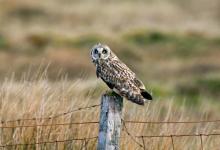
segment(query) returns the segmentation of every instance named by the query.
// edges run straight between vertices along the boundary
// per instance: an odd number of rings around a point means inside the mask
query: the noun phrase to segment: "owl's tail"
[[[141,94],[145,99],[149,100],[153,100],[152,96],[144,89],[141,89]]]
[[[128,98],[128,100],[129,100],[139,105],[144,105],[145,101],[145,100],[142,95],[138,94],[139,95],[133,95],[133,96]]]
[[[152,100],[153,99],[151,95],[145,90],[143,90],[145,89],[141,90],[141,94],[134,95],[130,97],[129,97],[131,101],[132,101],[137,104],[142,105],[144,105],[145,101],[146,103],[146,98],[148,100]]]
[[[146,91],[145,90],[141,90],[141,93],[135,93],[131,91],[130,92],[124,91],[120,91],[120,93],[123,97],[124,96],[129,100],[139,105],[144,105],[144,104],[146,100],[146,99],[151,100],[152,100],[152,96]]]
[[[134,99],[132,99],[133,102],[140,105],[145,105],[143,104],[147,101],[145,100],[153,100],[152,96],[145,90],[141,90],[141,94],[135,95]]]
[[[151,100],[152,100],[152,99],[151,95],[147,93],[147,94],[144,92],[140,93],[142,94],[133,94],[128,96],[127,99],[139,105],[144,105],[146,101],[146,99]]]

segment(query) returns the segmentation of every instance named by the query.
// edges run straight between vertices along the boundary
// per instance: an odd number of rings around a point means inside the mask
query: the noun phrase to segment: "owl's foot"
[[[105,92],[106,95],[113,96],[121,96],[119,95],[115,92],[113,90],[109,90]]]

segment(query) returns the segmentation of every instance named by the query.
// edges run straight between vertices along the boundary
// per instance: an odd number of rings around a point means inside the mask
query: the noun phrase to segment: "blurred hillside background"
[[[91,62],[90,53],[90,48],[98,42],[106,43],[144,82],[148,90],[152,92],[155,101],[149,109],[156,108],[138,119],[163,120],[182,120],[189,120],[218,118],[220,110],[220,21],[220,0],[214,0],[123,0],[119,1],[113,0],[0,0],[0,72],[1,90],[12,96],[14,108],[22,112],[10,111],[11,97],[4,98],[6,94],[1,97],[1,118],[6,119],[37,115],[47,115],[66,110],[83,103],[75,101],[69,105],[70,101],[64,101],[73,97],[76,89],[81,90],[81,100],[86,99],[86,104],[98,102],[101,94],[108,87],[96,79],[95,68]],[[29,90],[23,81],[36,77],[42,73],[49,83],[33,83]],[[132,116],[132,112],[147,111],[127,101],[125,105],[135,111],[128,112],[127,117]],[[66,99],[56,97],[51,101],[49,96],[52,91],[60,92]],[[43,101],[39,95],[44,95],[45,89],[50,88],[49,93]],[[39,105],[44,102],[48,100],[45,106],[48,111],[42,112],[44,105]],[[34,103],[38,100],[39,104],[32,104],[30,96],[34,96]],[[187,107],[182,110],[178,108],[184,103]],[[33,105],[33,109],[27,111],[27,105]],[[35,94],[26,96],[30,89]],[[58,84],[64,77],[67,82]],[[212,127],[208,126],[206,129],[212,131]],[[11,84],[7,84],[12,77]],[[71,90],[72,85],[77,86]],[[86,96],[92,96],[92,100]],[[159,113],[155,112],[158,107]],[[220,147],[216,145],[213,149]],[[175,102],[170,105],[170,101]]]
[[[86,0],[81,1],[75,0],[40,0],[36,1],[23,0],[0,1],[0,78],[1,80],[13,74],[16,79],[20,79],[28,72],[31,77],[35,70],[48,67],[47,73],[48,79],[55,80],[67,73],[68,79],[85,78],[95,78],[95,69],[90,60],[89,53],[91,46],[98,42],[102,42],[108,44],[117,55],[148,84],[149,88],[155,88],[149,85],[160,85],[154,89],[154,94],[168,94],[169,90],[167,91],[163,89],[172,88],[171,92],[175,92],[188,95],[195,97],[207,95],[210,100],[210,97],[219,96],[220,82],[220,2],[216,0],[209,1],[205,0],[153,0],[141,0],[135,1],[124,0],[120,1],[112,0],[107,1],[103,0],[90,1]]]

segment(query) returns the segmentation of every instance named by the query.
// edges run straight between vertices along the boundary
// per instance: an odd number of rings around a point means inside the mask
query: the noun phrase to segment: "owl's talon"
[[[106,95],[113,96],[119,96],[117,93],[111,90],[107,90],[105,93]]]

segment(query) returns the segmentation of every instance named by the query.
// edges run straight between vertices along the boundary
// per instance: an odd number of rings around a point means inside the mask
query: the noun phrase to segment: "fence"
[[[121,118],[120,117],[122,124],[123,130],[131,140],[139,146],[139,148],[146,150],[147,148],[145,141],[146,138],[170,138],[171,146],[172,144],[172,149],[175,150],[175,139],[179,137],[198,137],[200,141],[200,144],[201,150],[205,149],[204,148],[204,141],[203,137],[214,136],[220,136],[220,133],[207,133],[181,134],[177,134],[155,135],[135,135],[131,134],[127,126],[127,124],[196,124],[215,123],[220,122],[220,120],[212,120],[190,121],[145,121],[125,120]],[[99,121],[78,122],[56,123],[45,124],[23,125],[7,125],[11,123],[21,122],[43,120],[49,120],[64,116],[78,111],[97,108],[102,104],[96,104],[94,105],[77,108],[72,110],[52,116],[48,117],[36,118],[37,117],[29,118],[22,118],[14,120],[2,120],[0,123],[0,129],[11,128],[11,129],[20,128],[34,128],[38,127],[55,126],[80,125],[83,124],[85,125],[90,124],[99,124]],[[30,143],[20,143],[6,144],[0,145],[1,150],[2,149],[11,147],[26,146],[26,147],[47,144],[55,144],[68,142],[79,141],[81,142],[81,149],[87,149],[88,142],[92,140],[93,140],[97,141],[98,137],[98,134],[97,136],[81,138],[73,138],[60,140],[50,141],[41,141]],[[122,135],[121,139],[125,138]]]

